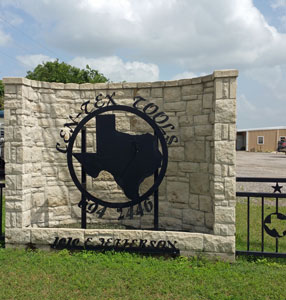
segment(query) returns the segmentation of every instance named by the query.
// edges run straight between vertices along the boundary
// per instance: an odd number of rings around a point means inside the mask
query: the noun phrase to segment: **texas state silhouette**
[[[139,187],[146,177],[151,176],[161,165],[162,159],[162,155],[158,149],[157,137],[148,133],[140,135],[133,135],[116,131],[115,126],[115,114],[101,115],[96,117],[96,153],[73,153],[73,156],[81,163],[84,170],[91,177],[96,178],[101,171],[105,170],[112,174],[116,182],[122,189],[127,198],[133,201],[137,200],[139,196]]]

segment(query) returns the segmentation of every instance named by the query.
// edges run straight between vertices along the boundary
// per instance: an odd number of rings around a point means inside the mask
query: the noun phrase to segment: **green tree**
[[[2,82],[2,80],[0,80],[0,110],[3,110],[4,108],[4,86]]]
[[[58,59],[52,62],[47,62],[40,64],[32,71],[28,71],[26,78],[34,80],[45,81],[50,82],[73,83],[101,83],[109,81],[104,75],[100,73],[97,70],[91,69],[87,64],[86,69],[80,69],[63,62],[60,63]]]

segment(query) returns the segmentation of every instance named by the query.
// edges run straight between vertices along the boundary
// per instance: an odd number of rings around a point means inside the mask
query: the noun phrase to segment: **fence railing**
[[[1,156],[0,159],[0,179],[4,179],[5,177],[5,162],[2,158]],[[1,148],[1,144],[0,146]]]
[[[237,198],[243,197],[246,198],[246,214],[245,218],[246,232],[246,250],[237,250],[235,254],[242,255],[262,256],[271,257],[282,257],[286,258],[286,253],[279,252],[279,245],[280,239],[286,236],[286,221],[286,216],[279,209],[286,205],[286,194],[281,192],[283,186],[279,183],[286,183],[286,178],[261,178],[241,177],[237,177],[236,182],[253,183],[251,187],[254,189],[255,183],[275,183],[269,187],[274,189],[273,193],[263,191],[259,192],[256,191],[248,192],[241,191],[236,193]],[[251,204],[254,203],[257,207],[261,206],[261,210],[259,219],[256,218],[253,223],[260,228],[260,251],[252,251],[251,248],[252,244],[251,243]],[[265,238],[267,234],[269,236],[275,240],[275,251],[271,252],[265,250]],[[284,230],[280,228],[273,227],[275,218],[279,222],[283,223],[285,226]],[[265,211],[265,205],[268,211],[269,209],[269,203],[271,203],[273,212],[266,214]]]
[[[4,196],[3,189],[5,188],[5,184],[4,183],[0,183],[0,240],[4,240],[4,210],[3,205],[4,207]]]

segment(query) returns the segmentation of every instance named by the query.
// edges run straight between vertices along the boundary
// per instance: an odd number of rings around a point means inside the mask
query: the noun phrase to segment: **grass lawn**
[[[70,254],[65,250],[53,253],[5,249],[0,249],[0,299],[83,299],[192,299],[215,299],[219,300],[232,299],[253,300],[278,299],[285,300],[286,272],[286,264],[262,259],[250,262],[242,259],[233,264],[216,261],[208,261],[204,259],[188,259],[184,258],[172,259],[161,259],[121,253],[102,253],[84,252]]]
[[[286,299],[285,287],[286,283],[286,259],[254,259],[238,258],[235,263],[227,263],[219,261],[209,261],[204,258],[186,258],[168,259],[134,255],[126,253],[110,253],[79,252],[70,254],[67,250],[52,252],[15,250],[0,248],[0,299],[10,300],[57,299],[156,299],[225,300],[254,300]],[[261,236],[261,205],[251,205],[251,229],[250,234],[251,250],[260,250]],[[237,249],[246,250],[246,203],[237,203]],[[275,239],[271,238],[265,232],[265,251],[275,251]],[[264,217],[276,210],[271,204],[265,207]],[[286,252],[286,237],[280,239],[280,250]],[[286,208],[281,208],[280,213],[286,213]]]
[[[261,251],[261,247],[262,233],[261,224],[262,208],[259,201],[255,201],[255,200],[250,202],[250,251]],[[247,250],[247,205],[246,200],[237,203],[236,208],[236,250]],[[264,251],[269,252],[275,252],[276,239],[267,234],[264,229]],[[286,220],[279,220],[272,217],[271,222],[270,229],[276,228],[281,235],[283,235],[283,233],[286,229]],[[275,213],[275,200],[266,199],[268,204],[264,206],[264,220],[268,214]],[[279,252],[286,252],[286,236],[278,239],[279,248]],[[279,212],[286,215],[286,207],[279,207]]]

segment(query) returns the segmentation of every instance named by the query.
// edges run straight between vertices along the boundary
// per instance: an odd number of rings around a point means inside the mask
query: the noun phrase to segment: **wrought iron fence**
[[[259,188],[259,191],[255,191],[250,192],[246,191],[238,191],[236,194],[238,200],[242,197],[246,199],[246,229],[246,250],[237,250],[235,254],[239,255],[263,256],[268,257],[281,257],[286,258],[286,253],[279,251],[279,245],[280,241],[286,234],[286,224],[282,221],[286,220],[286,216],[281,211],[282,206],[286,206],[286,193],[282,193],[281,189],[284,187],[280,183],[286,183],[286,178],[261,178],[241,177],[237,177],[235,182],[251,183],[250,187],[254,190],[254,186],[258,183],[271,183],[270,189],[271,187],[275,190],[271,192],[265,192],[263,188]],[[260,220],[256,219],[255,222],[256,226],[260,226],[260,251],[253,251],[252,249],[257,247],[252,247],[251,232],[251,203],[255,203],[259,210],[261,205],[261,213]],[[275,240],[275,251],[271,252],[265,250],[265,238],[267,235]],[[281,227],[279,229],[275,227],[272,221],[276,219],[284,225],[285,224],[285,228]],[[270,203],[273,207],[273,212],[266,214],[265,211],[265,206]]]
[[[4,221],[3,223],[4,213],[3,215],[4,210],[3,205],[4,207],[4,196],[3,189],[5,188],[5,184],[4,183],[0,183],[0,240],[4,240],[4,231],[3,233],[4,229],[3,225]]]
[[[4,179],[5,177],[5,162],[0,156],[0,179]]]

